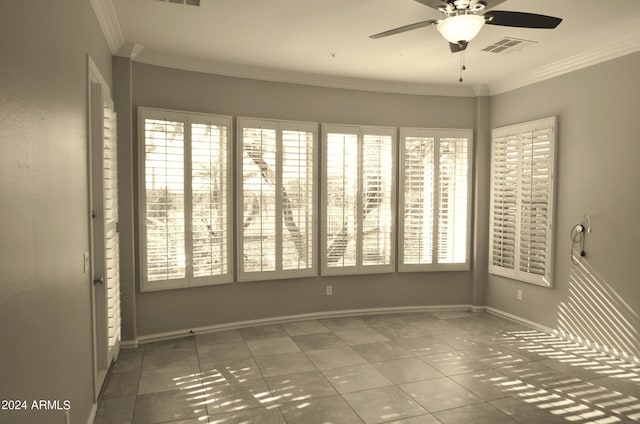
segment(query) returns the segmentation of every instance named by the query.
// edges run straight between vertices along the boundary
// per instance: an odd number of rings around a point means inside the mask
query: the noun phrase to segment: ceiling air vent
[[[204,0],[156,0],[157,2],[166,3],[170,3],[174,4],[192,6],[201,7],[203,6]]]
[[[505,38],[498,40],[482,50],[488,52],[504,54],[509,54],[520,50],[529,45],[537,43],[534,41],[506,37]]]

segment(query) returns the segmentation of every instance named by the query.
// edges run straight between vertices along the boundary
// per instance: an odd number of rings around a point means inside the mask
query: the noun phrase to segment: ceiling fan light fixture
[[[439,22],[436,29],[441,33],[444,38],[451,43],[458,43],[462,41],[467,42],[471,40],[478,34],[485,22],[485,18],[482,16],[470,14],[463,14],[461,15],[451,16]]]

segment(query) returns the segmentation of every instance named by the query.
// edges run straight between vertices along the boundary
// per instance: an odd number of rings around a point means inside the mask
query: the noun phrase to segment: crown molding
[[[126,42],[115,52],[114,56],[124,57],[128,58],[134,61],[142,51],[145,50],[145,47],[136,43]]]
[[[111,0],[90,0],[90,3],[93,9],[106,41],[110,50],[111,54],[115,54],[118,50],[125,42],[124,38],[115,9]]]
[[[571,72],[591,66],[629,54],[640,51],[640,36],[624,39],[614,43],[592,49],[566,58],[535,69],[524,74],[495,83],[491,84],[489,88],[490,95],[496,95]]]
[[[474,87],[467,85],[447,85],[403,82],[358,78],[298,72],[204,60],[162,53],[150,50],[145,50],[135,58],[136,62],[182,70],[192,71],[226,76],[276,82],[363,91],[368,91],[399,94],[465,97],[476,97]]]

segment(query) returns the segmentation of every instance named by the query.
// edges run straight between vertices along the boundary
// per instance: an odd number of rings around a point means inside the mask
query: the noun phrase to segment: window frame
[[[321,276],[368,274],[381,273],[393,273],[396,269],[397,199],[397,128],[386,126],[369,126],[334,124],[322,124],[321,180],[320,181],[322,195],[321,206],[323,211],[321,221]],[[358,161],[357,220],[356,245],[356,265],[339,267],[329,267],[327,257],[328,203],[327,199],[328,193],[328,177],[327,173],[328,149],[328,135],[333,133],[357,135]],[[390,202],[390,249],[389,253],[390,263],[381,265],[362,265],[363,252],[362,247],[362,223],[363,219],[362,215],[363,201],[362,203],[363,147],[365,136],[391,136],[391,180],[389,185],[391,189]]]
[[[193,276],[192,213],[192,137],[191,124],[210,124],[226,128],[226,144],[225,148],[227,165],[232,163],[233,128],[231,116],[187,112],[147,107],[140,106],[138,110],[138,209],[138,233],[140,241],[138,247],[140,254],[140,292],[148,292],[193,287],[207,286],[230,283],[234,281],[234,260],[233,256],[234,234],[233,217],[232,213],[234,178],[233,167],[227,166],[226,170],[226,209],[227,233],[225,242],[227,251],[226,273],[218,275],[197,277]],[[184,123],[183,169],[184,175],[184,209],[185,277],[176,279],[151,281],[147,280],[146,186],[145,171],[146,149],[145,124],[145,119],[153,119]]]
[[[554,279],[554,241],[555,233],[554,229],[555,213],[556,180],[555,175],[557,171],[557,117],[550,117],[528,122],[492,129],[491,146],[491,178],[490,201],[490,212],[488,264],[489,273],[528,283],[546,287],[553,287]],[[521,190],[523,173],[522,168],[523,134],[528,133],[532,134],[538,131],[549,131],[549,157],[550,170],[546,175],[548,182],[546,223],[545,244],[546,259],[544,275],[532,273],[520,270],[521,242],[521,227],[522,223],[521,214],[522,195]],[[515,209],[514,240],[514,258],[513,269],[493,264],[495,239],[494,234],[498,232],[496,228],[496,192],[495,183],[497,178],[496,159],[497,151],[496,144],[498,138],[506,138],[509,137],[517,137],[517,149],[518,153],[517,168],[517,180]]]
[[[399,175],[399,180],[404,182],[407,169],[405,164],[406,142],[406,137],[421,137],[434,139],[434,159],[433,196],[432,225],[432,262],[427,264],[404,264],[404,257],[405,215],[404,211],[405,201],[405,190],[399,190],[398,215],[398,272],[460,271],[469,271],[471,267],[471,247],[472,235],[471,231],[472,213],[472,202],[473,154],[474,150],[473,135],[473,129],[448,129],[401,127],[399,141],[400,148],[399,160],[400,164]],[[466,224],[465,261],[458,263],[438,263],[438,222],[440,201],[439,188],[440,163],[438,154],[440,150],[440,139],[447,138],[467,138],[467,185],[466,208]]]
[[[237,221],[236,247],[237,261],[237,282],[245,282],[275,280],[317,276],[318,272],[317,244],[318,200],[318,190],[317,186],[318,170],[318,123],[314,122],[242,117],[237,117],[236,122],[236,151],[235,170],[237,179],[235,216]],[[311,202],[312,219],[309,228],[311,232],[311,252],[309,256],[313,261],[311,267],[303,269],[277,269],[278,265],[282,266],[282,250],[277,250],[278,245],[282,246],[282,235],[285,230],[277,224],[282,217],[282,206],[280,201],[277,202],[276,211],[276,269],[272,271],[244,271],[243,238],[243,223],[244,210],[243,187],[243,128],[272,129],[276,132],[276,164],[282,164],[282,132],[287,131],[305,131],[312,134],[311,163],[312,167],[311,178],[312,185]],[[276,174],[276,184],[282,187],[282,169],[277,169]]]

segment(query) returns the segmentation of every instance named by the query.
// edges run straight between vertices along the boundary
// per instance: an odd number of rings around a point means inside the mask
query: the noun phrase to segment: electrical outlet
[[[522,299],[523,301],[523,291],[521,290],[517,290],[517,300],[521,301]]]
[[[331,285],[327,285],[326,288],[326,295],[329,296],[333,295],[333,290]]]

